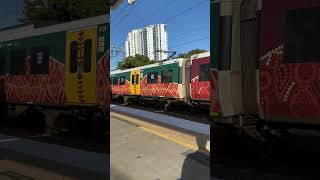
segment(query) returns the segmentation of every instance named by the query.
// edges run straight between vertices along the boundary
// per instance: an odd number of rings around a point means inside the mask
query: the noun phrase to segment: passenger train
[[[126,100],[133,99],[137,99],[144,100],[149,99],[162,101],[166,101],[167,105],[174,101],[183,102],[193,106],[198,105],[205,104],[209,105],[210,101],[210,83],[209,79],[210,59],[210,52],[206,52],[201,54],[193,55],[191,59],[177,58],[169,60],[157,62],[153,64],[122,70],[117,70],[111,71],[112,91],[112,95],[115,97],[123,96]]]
[[[109,103],[110,97],[109,68],[109,28],[108,15],[101,15],[80,20],[42,27],[35,27],[35,25],[23,25],[0,30],[0,59],[1,101],[4,106],[15,107],[21,106],[25,108],[27,112],[33,112],[28,115],[34,116],[34,112],[46,113],[51,109],[61,109],[70,111],[74,114],[85,117],[96,124],[102,121],[105,125],[108,120]]]

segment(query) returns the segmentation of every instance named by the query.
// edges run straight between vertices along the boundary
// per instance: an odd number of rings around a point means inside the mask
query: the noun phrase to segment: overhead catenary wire
[[[208,0],[204,0],[199,2],[198,2],[194,5],[174,15],[169,17],[164,21],[161,23],[157,23],[160,24],[167,24],[171,22],[182,15],[192,10],[205,3],[205,2],[209,2]],[[170,49],[178,47],[192,43],[199,41],[200,41],[210,38],[208,37],[203,37],[201,38],[200,38],[189,41],[182,43],[177,44],[171,47],[169,45]],[[156,11],[152,11],[154,12],[149,16],[145,16],[141,19],[140,19],[141,21],[135,23],[130,27],[137,25],[138,23],[142,23],[148,18],[152,17],[156,15],[156,13],[161,12],[160,9],[166,7],[156,8]],[[190,32],[186,32],[187,33],[183,33],[179,34],[179,37],[181,37],[186,34],[189,34]],[[166,4],[171,4],[178,0],[174,0],[169,2]],[[150,32],[153,29],[149,29]],[[120,21],[117,25],[119,25]],[[199,28],[200,27],[196,28],[199,29]],[[195,32],[191,32],[192,33],[194,33]],[[196,2],[195,0],[194,2]]]
[[[195,39],[185,42],[175,45],[172,47],[170,48],[174,48],[182,46],[188,44],[200,41],[205,40],[211,38],[207,36],[206,37],[202,37],[202,38]]]
[[[176,36],[173,38],[171,38],[170,42],[173,43],[183,40],[187,34],[188,35],[191,36],[191,35],[193,36],[202,35],[202,33],[200,33],[205,31],[205,29],[202,29],[198,31],[187,32],[182,34],[178,36]]]
[[[123,16],[120,20],[114,27],[117,27],[120,23],[121,25],[121,22],[135,9],[140,3],[141,5],[141,2],[142,0],[138,1],[137,0],[137,4],[136,2],[135,4],[126,15]]]
[[[127,5],[123,8],[121,10],[118,15],[119,16],[117,16],[113,19],[114,21],[119,17],[120,17],[122,12],[128,7],[129,7],[129,4],[125,4]]]
[[[208,2],[208,0],[204,0],[202,1],[201,1],[195,5],[191,7],[186,9],[180,13],[179,13],[174,16],[170,18],[168,18],[163,22],[166,23],[167,23],[171,21],[179,16],[180,16],[193,9],[197,7],[206,2]]]
[[[208,0],[204,0],[202,1],[201,1],[190,7],[175,15],[166,19],[164,22],[158,24],[166,24],[176,18],[182,15],[195,8],[206,2],[208,2]],[[148,32],[151,30],[153,29],[149,29]],[[159,11],[154,11],[157,12]]]
[[[154,10],[152,14],[148,16],[145,16],[141,19],[131,26],[132,27],[134,27],[140,23],[142,24],[147,18],[151,18],[155,16],[159,11],[160,13],[161,8],[162,10],[168,7],[177,1],[179,0],[169,0],[165,5],[160,7],[155,10]]]

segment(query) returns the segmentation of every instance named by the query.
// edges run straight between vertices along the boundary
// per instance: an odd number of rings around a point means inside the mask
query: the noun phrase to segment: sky
[[[18,23],[17,15],[19,17],[22,13],[23,4],[23,0],[3,0],[1,1],[0,2],[0,29],[2,28],[11,26],[19,24]]]
[[[199,48],[200,49],[210,50],[210,0],[136,0],[135,4],[128,6],[127,0],[125,0],[118,8],[111,12],[111,23],[110,27],[111,31],[110,44],[112,46],[120,47],[124,49],[124,45],[127,35],[127,33],[135,29],[143,28],[149,25],[162,23],[167,21],[168,41],[168,51],[177,51],[177,54],[181,53],[185,53],[190,50]],[[115,69],[118,61],[121,61],[124,57],[124,53],[117,53],[119,54],[112,53],[110,65],[111,65],[111,69]],[[184,14],[177,16],[183,12],[186,12]],[[192,8],[190,11],[186,10]]]

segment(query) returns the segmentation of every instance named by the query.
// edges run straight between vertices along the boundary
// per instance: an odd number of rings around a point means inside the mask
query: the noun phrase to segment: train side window
[[[158,76],[158,72],[150,72],[152,73],[148,73],[148,77],[147,82],[148,84],[157,83]]]
[[[49,49],[48,47],[33,47],[31,50],[31,73],[34,74],[48,74],[49,70],[49,58],[50,54]]]
[[[16,75],[20,75],[25,74],[25,63],[26,53],[26,49],[13,49],[15,50],[11,50],[10,55],[11,55],[10,64],[10,74]]]
[[[286,11],[286,20],[284,38],[284,63],[293,63],[314,62],[320,62],[320,53],[318,44],[320,41],[320,25],[319,21],[320,17],[320,10],[319,6],[314,8],[309,8],[290,10]]]
[[[92,41],[91,39],[87,39],[86,41],[85,39],[84,46],[84,72],[87,73],[91,71],[91,65],[92,61],[91,63],[92,49]]]
[[[125,85],[125,77],[120,77],[120,81],[119,85]]]
[[[139,84],[139,74],[136,74],[136,84]]]
[[[169,69],[171,70],[163,70],[161,73],[161,83],[172,83],[173,71],[174,70]]]
[[[78,42],[76,41],[72,41],[70,44],[70,73],[76,73],[77,71],[77,60],[78,46]]]
[[[5,69],[6,63],[5,54],[1,49],[0,51],[0,75],[4,75],[5,73]]]
[[[118,85],[118,77],[113,77],[113,85]]]
[[[134,83],[134,75],[132,75],[131,80],[132,86]]]
[[[199,81],[209,81],[209,74],[210,64],[201,64],[199,70]]]

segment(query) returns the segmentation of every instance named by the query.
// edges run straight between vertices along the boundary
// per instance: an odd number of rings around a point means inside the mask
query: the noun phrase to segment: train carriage
[[[216,39],[213,39],[213,51],[218,59],[212,59],[212,68],[217,62],[217,81],[211,85],[217,88],[216,96],[211,101],[212,107],[219,105],[218,114],[212,108],[211,113],[219,116],[213,117],[215,121],[227,124],[237,122],[243,127],[255,118],[259,123],[272,127],[280,127],[317,128],[320,122],[318,87],[320,69],[318,63],[320,56],[316,45],[320,38],[319,34],[320,2],[316,0],[299,1],[295,0],[284,0],[280,1],[272,0],[238,0],[228,1],[212,1],[213,14],[211,19],[215,21],[211,32]],[[287,126],[277,126],[283,124]]]
[[[189,85],[189,81],[183,76],[186,72],[186,67],[190,67],[189,61],[182,58],[174,59],[175,60],[166,61],[125,70],[116,70],[111,72],[112,86],[112,94],[126,96],[126,95],[133,96],[138,96],[144,98],[155,98],[178,99],[184,99],[186,95],[185,87]]]
[[[142,97],[161,97],[171,99],[183,99],[187,96],[185,88],[189,85],[189,81],[185,76],[187,68],[190,66],[190,62],[182,58],[161,62],[154,64],[140,67],[141,75],[141,87],[140,91]]]
[[[125,98],[125,101],[130,98],[147,99],[166,101],[167,105],[174,101],[184,102],[189,104],[189,105],[202,103],[210,104],[210,83],[209,78],[210,54],[211,53],[207,52],[192,56],[191,60],[180,58],[159,62],[152,64],[125,70],[119,70],[111,71],[112,87],[112,92],[113,96],[120,96]]]
[[[120,71],[121,70],[115,71],[111,71],[110,76],[112,83],[112,94],[115,95],[127,95],[131,96],[132,95],[130,89],[130,78],[131,68],[130,70],[126,70]]]
[[[34,25],[21,26],[0,30],[0,70],[2,82],[2,101],[10,105],[26,105],[29,107],[61,107],[75,109],[89,109],[107,111],[109,107],[110,92],[109,73],[109,32],[108,14],[50,26],[35,28]]]
[[[210,73],[209,75],[210,69],[210,52],[206,52],[204,53],[198,54],[191,56],[191,72],[190,93],[190,97],[192,101],[205,102],[210,102]]]
[[[272,121],[309,124],[320,124],[320,88],[320,52],[317,45],[320,39],[319,31],[320,27],[319,19],[320,17],[320,2],[315,0],[293,1],[284,0],[280,2],[272,0],[262,2],[261,19],[261,36],[259,65],[260,71],[260,100],[263,117]],[[270,26],[275,26],[278,28],[270,28]],[[273,6],[277,4],[276,8]]]

